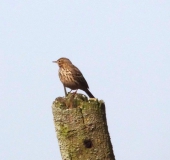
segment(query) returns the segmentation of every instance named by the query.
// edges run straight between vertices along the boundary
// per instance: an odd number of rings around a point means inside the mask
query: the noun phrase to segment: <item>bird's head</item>
[[[67,58],[61,58],[56,61],[53,61],[53,63],[57,63],[59,67],[63,67],[68,64],[72,64],[70,60]]]

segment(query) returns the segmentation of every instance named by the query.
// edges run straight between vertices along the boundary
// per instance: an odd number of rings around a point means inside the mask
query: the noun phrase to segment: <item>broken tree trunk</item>
[[[70,94],[65,98],[59,97],[53,102],[52,109],[54,120],[55,127],[60,148],[61,154],[63,160],[115,160],[115,159],[110,138],[108,131],[106,118],[105,107],[104,102],[96,99],[92,99],[88,100],[84,95],[78,94],[74,95]]]

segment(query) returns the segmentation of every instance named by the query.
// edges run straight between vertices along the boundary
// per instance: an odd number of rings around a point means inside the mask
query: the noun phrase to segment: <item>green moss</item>
[[[61,125],[60,128],[60,136],[68,137],[69,133],[69,131],[68,126],[64,125]]]

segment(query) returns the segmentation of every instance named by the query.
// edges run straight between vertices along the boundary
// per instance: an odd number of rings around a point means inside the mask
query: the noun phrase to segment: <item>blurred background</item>
[[[170,154],[169,150],[170,146],[170,67],[170,1],[162,1],[158,0],[152,1],[136,1],[132,0],[114,1],[83,1],[39,0],[35,1],[31,0],[8,0],[0,2],[0,102],[0,160],[17,160],[21,159],[28,160],[61,160],[61,157],[54,127],[51,105],[57,96],[64,96],[63,87],[58,77],[58,66],[51,62],[61,57],[67,57],[81,70],[89,85],[91,91],[97,98],[105,101],[106,107],[108,126],[115,155],[117,160],[170,160]],[[79,90],[80,93],[85,93]]]

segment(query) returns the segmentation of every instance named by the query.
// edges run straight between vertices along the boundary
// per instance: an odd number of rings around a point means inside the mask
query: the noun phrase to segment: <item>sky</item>
[[[21,159],[28,160],[61,160],[61,157],[54,127],[52,111],[52,104],[56,97],[64,96],[63,87],[58,77],[58,66],[51,62],[62,57],[67,57],[80,69],[88,83],[91,91],[96,98],[104,100],[106,107],[106,112],[108,127],[115,156],[117,160],[170,160],[170,154],[169,150],[170,146],[170,66],[170,1],[163,0],[147,1],[146,0],[140,1],[129,0],[115,1],[111,0],[105,1],[92,1],[88,0],[84,1],[39,0],[35,1],[31,0],[6,0],[0,2],[0,72],[1,76],[0,81],[0,160],[17,160]],[[85,93],[79,90],[79,93]]]

